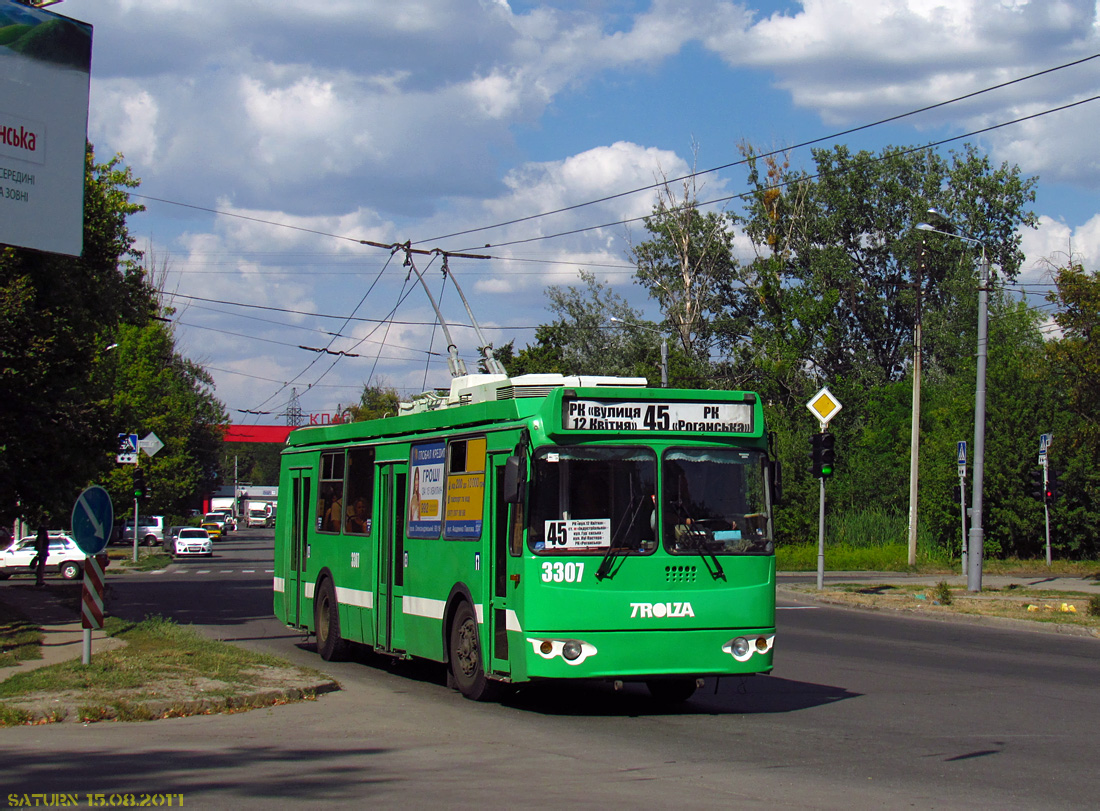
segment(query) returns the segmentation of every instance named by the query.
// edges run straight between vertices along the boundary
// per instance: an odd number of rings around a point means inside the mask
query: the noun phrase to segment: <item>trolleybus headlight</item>
[[[542,640],[540,647],[541,652],[546,655],[550,655],[553,651],[553,645],[552,641],[548,640]]]
[[[575,660],[582,654],[582,646],[580,642],[573,640],[567,640],[562,647],[562,653],[565,659],[571,661]]]
[[[738,658],[747,656],[750,652],[750,647],[748,642],[744,637],[740,637],[732,641],[731,647],[733,655]]]

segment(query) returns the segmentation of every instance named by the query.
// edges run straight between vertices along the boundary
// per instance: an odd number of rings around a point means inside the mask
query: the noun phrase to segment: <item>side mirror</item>
[[[503,495],[504,501],[508,503],[522,503],[525,480],[522,467],[523,457],[518,455],[511,455],[506,459],[504,472]]]
[[[783,500],[782,485],[782,464],[777,460],[769,461],[770,485],[773,505],[781,504]]]

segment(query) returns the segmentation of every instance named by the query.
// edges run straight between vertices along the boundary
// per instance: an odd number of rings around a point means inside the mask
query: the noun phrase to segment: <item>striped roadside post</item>
[[[106,554],[85,557],[83,588],[81,604],[81,615],[83,631],[83,651],[82,664],[90,664],[92,630],[98,630],[103,628],[104,608],[103,596],[104,590],[104,566],[106,562]]]

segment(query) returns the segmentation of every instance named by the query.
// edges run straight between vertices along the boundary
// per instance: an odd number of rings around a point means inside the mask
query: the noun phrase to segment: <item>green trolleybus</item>
[[[644,681],[657,699],[688,699],[702,677],[770,672],[775,632],[775,567],[772,512],[779,466],[771,460],[761,401],[754,393],[645,388],[645,378],[484,375],[457,376],[449,389],[414,397],[395,417],[294,430],[282,455],[275,546],[274,612],[287,625],[313,632],[322,658],[338,659],[352,641],[386,654],[446,662],[450,682],[469,698],[486,699],[503,685],[550,679]]]

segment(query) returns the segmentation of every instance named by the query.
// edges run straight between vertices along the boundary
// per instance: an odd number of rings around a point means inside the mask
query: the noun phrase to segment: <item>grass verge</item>
[[[38,627],[22,614],[9,606],[0,603],[0,667],[7,667],[22,661],[42,658],[40,649],[44,636]]]
[[[903,543],[868,545],[855,545],[843,543],[826,543],[825,562],[827,571],[864,571],[939,574],[961,574],[961,562],[936,553],[929,553],[918,548],[917,565],[913,567],[908,566],[908,546]],[[1100,580],[1100,561],[1053,561],[1049,568],[1044,560],[1000,559],[984,558],[983,573],[994,575],[1030,575],[1089,577]],[[776,549],[776,565],[778,571],[817,571],[817,543],[807,544],[779,544]]]
[[[132,558],[132,550],[119,548],[109,549],[108,554],[110,561],[110,568],[112,572],[129,571],[153,571],[165,568],[172,562],[171,556],[163,552],[160,546],[152,548],[139,548],[138,561],[134,562]]]
[[[965,586],[951,587],[944,580],[934,585],[906,584],[831,584],[822,590],[804,586],[795,589],[820,599],[865,608],[901,610],[932,615],[956,614],[1004,618],[1087,629],[1095,636],[1100,636],[1100,617],[1090,612],[1095,596],[1075,591],[1054,592],[1014,585],[999,589],[986,587],[978,594],[969,593]]]
[[[137,624],[109,618],[104,630],[128,643],[124,646],[95,654],[86,666],[78,659],[13,675],[0,684],[0,725],[40,723],[58,720],[138,720],[248,709],[310,697],[335,686],[320,672],[294,666],[283,660],[202,637],[192,629],[156,616]]]

